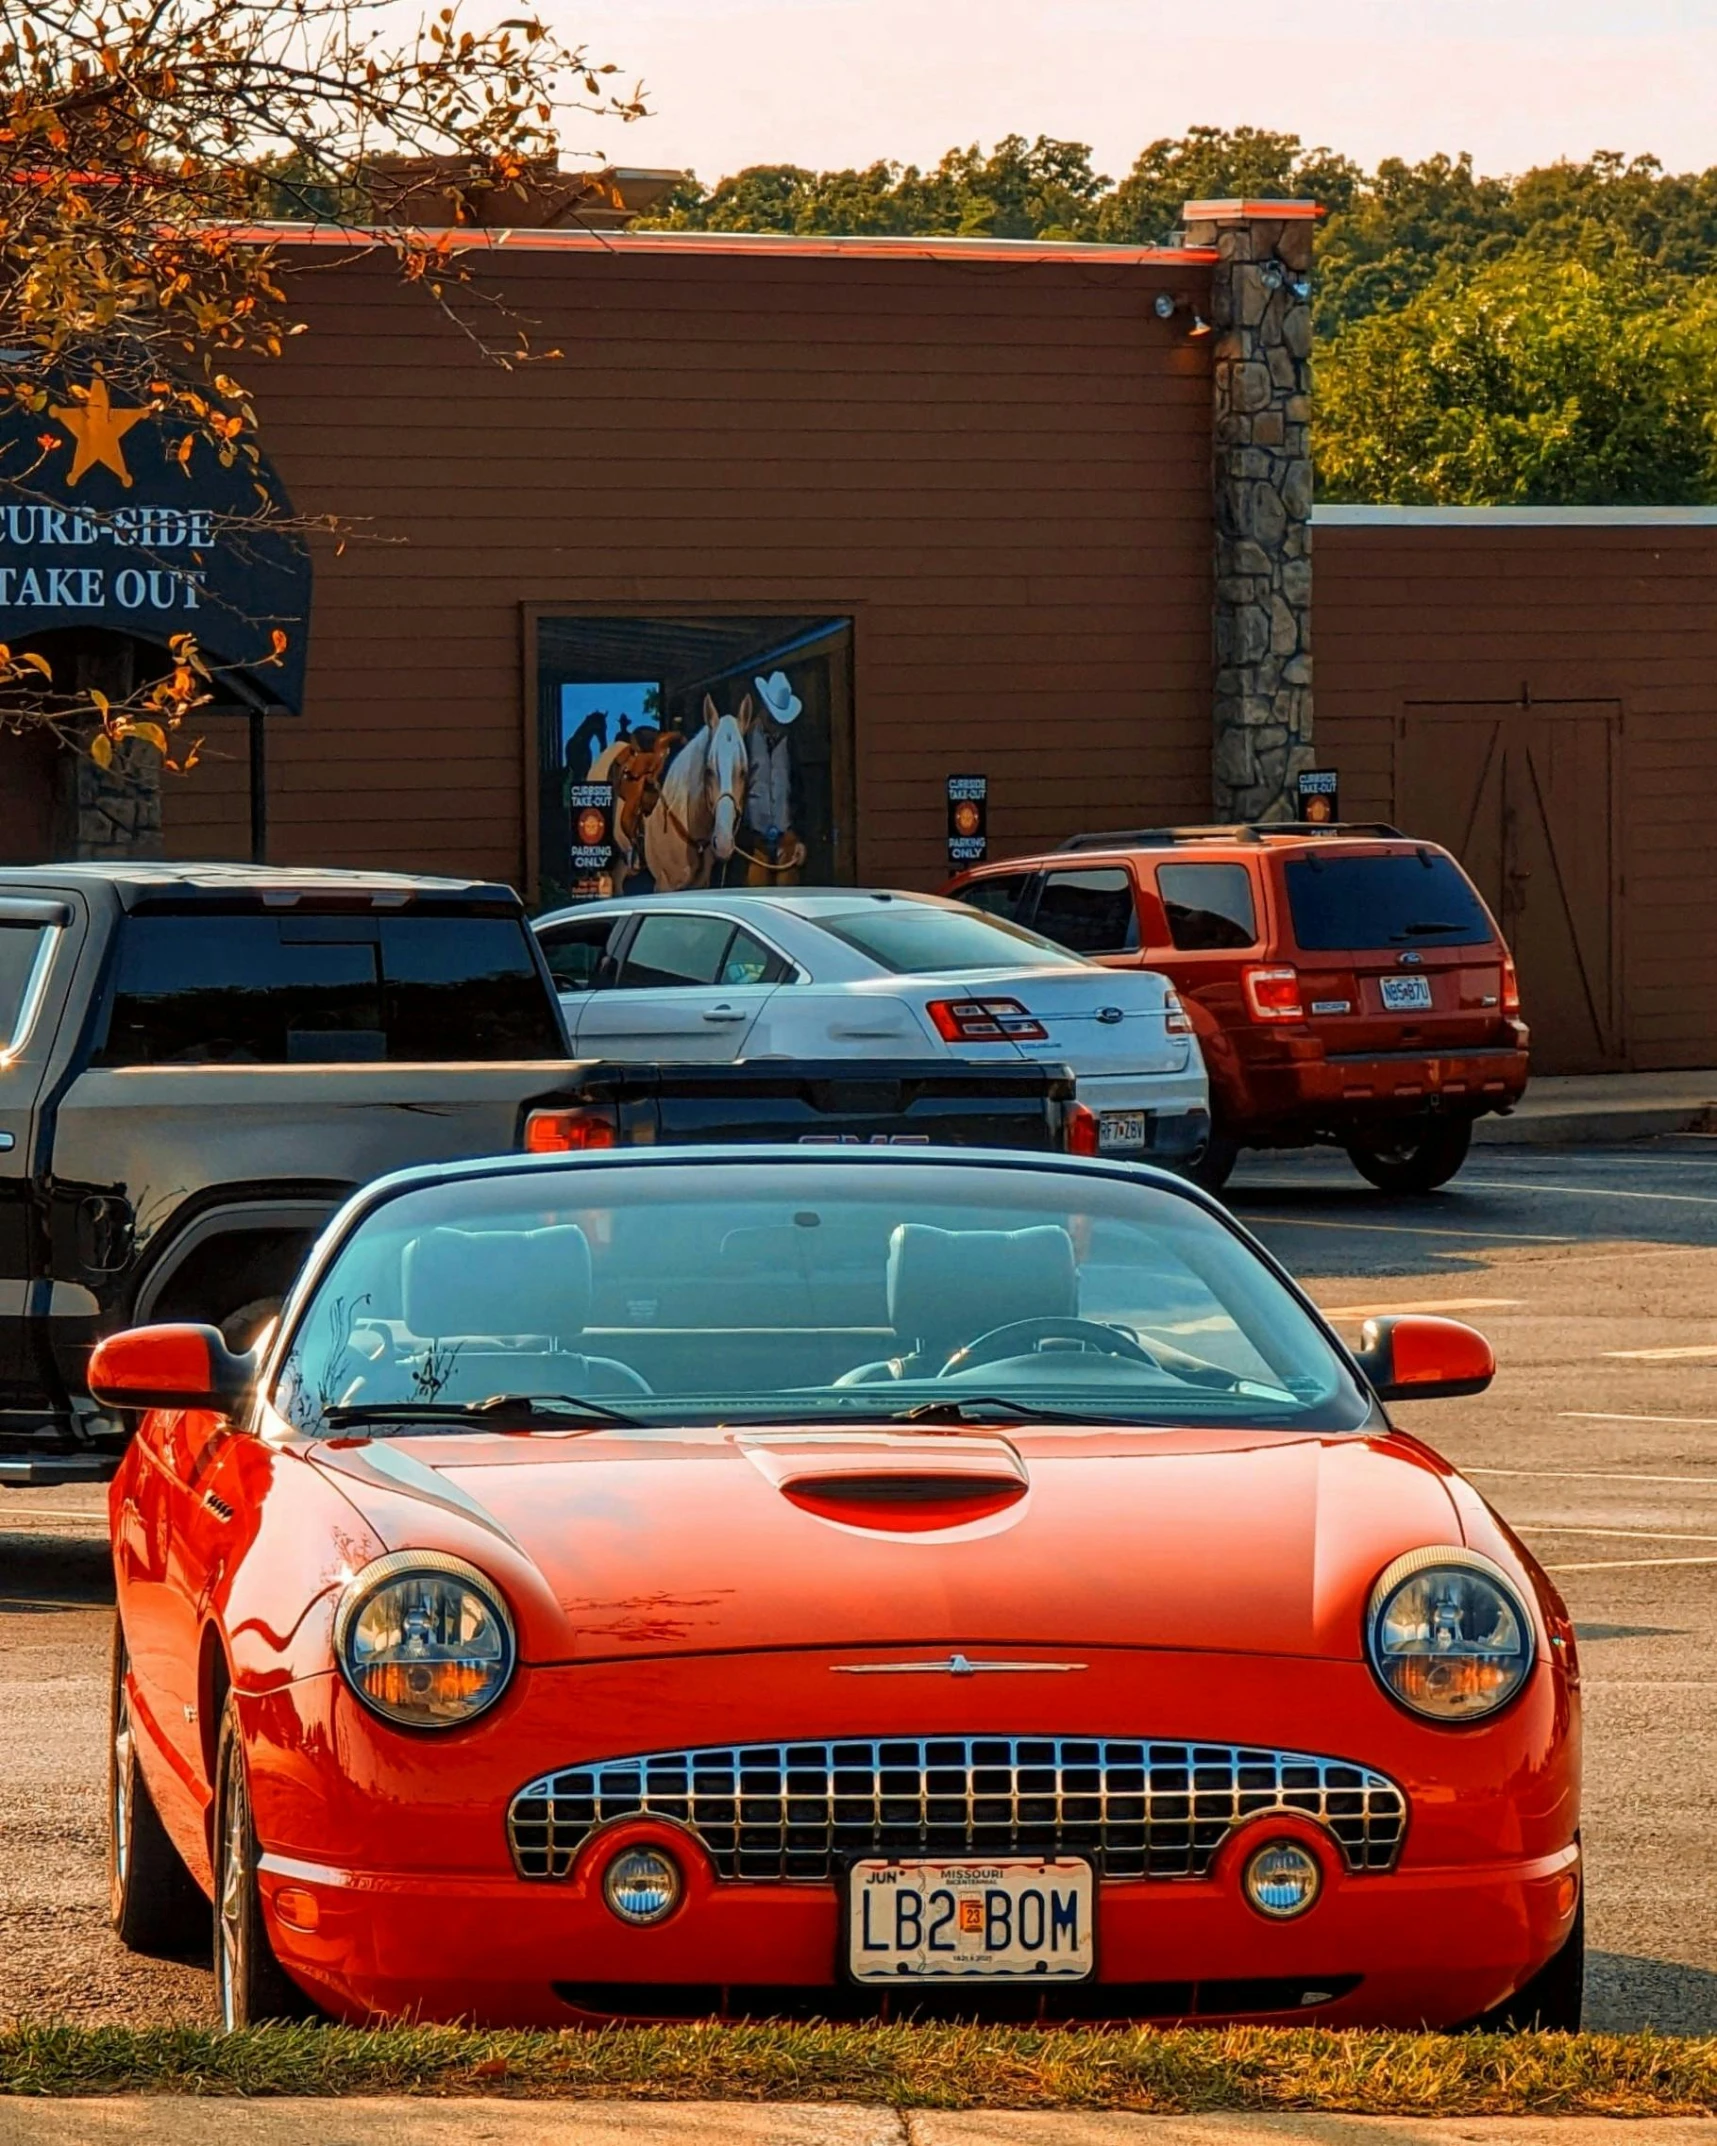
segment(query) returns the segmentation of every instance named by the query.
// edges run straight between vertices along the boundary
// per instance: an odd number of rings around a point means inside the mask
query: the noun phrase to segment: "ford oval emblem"
[[[1123,1008],[1109,1006],[1098,1009],[1096,1017],[1099,1022],[1110,1025],[1118,1024],[1124,1020]]]
[[[1399,965],[1416,966],[1422,965],[1422,956],[1418,951],[1410,950],[1399,954]]]

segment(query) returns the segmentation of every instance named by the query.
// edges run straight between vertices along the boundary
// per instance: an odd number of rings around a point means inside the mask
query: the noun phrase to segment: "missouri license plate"
[[[849,1873],[848,1968],[853,1979],[865,1983],[946,1978],[1003,1981],[1079,1981],[1092,1975],[1095,1960],[1094,1887],[1091,1864],[1078,1859],[983,1861],[973,1860],[858,1861]]]
[[[1386,1010],[1399,1012],[1431,1009],[1432,995],[1429,979],[1423,976],[1383,977],[1380,984],[1382,1003]]]
[[[1150,1133],[1150,1116],[1143,1112],[1104,1112],[1099,1114],[1098,1137],[1100,1151],[1142,1148],[1148,1146]]]

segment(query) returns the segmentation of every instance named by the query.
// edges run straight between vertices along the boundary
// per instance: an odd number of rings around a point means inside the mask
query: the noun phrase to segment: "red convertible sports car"
[[[143,1328],[100,1344],[91,1388],[143,1420],[111,1493],[118,1594],[112,1737],[112,1917],[134,1947],[180,1949],[209,1928],[226,2022],[303,2012],[518,2023],[752,2015],[1314,2020],[1335,2024],[1579,2023],[1582,1979],[1578,1674],[1569,1615],[1540,1568],[1458,1473],[1384,1415],[1389,1398],[1478,1392],[1494,1369],[1483,1338],[1448,1321],[1380,1318],[1352,1355],[1269,1256],[1200,1191],[1143,1167],[1016,1154],[747,1148],[503,1159],[398,1174],[357,1195],[328,1230],[255,1357],[234,1357],[208,1328]]]

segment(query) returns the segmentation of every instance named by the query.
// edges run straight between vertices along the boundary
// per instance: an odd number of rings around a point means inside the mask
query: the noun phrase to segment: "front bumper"
[[[270,1933],[283,1964],[329,2011],[351,2020],[401,2014],[503,2025],[760,2010],[876,2014],[884,2001],[840,1975],[842,1884],[719,1880],[696,1839],[660,1819],[621,1818],[591,1837],[564,1879],[520,1879],[508,1854],[505,1818],[510,1798],[545,1769],[682,1745],[869,1735],[1131,1736],[1160,1733],[1215,1743],[1243,1733],[1263,1748],[1324,1751],[1380,1770],[1408,1794],[1407,1832],[1395,1868],[1353,1874],[1310,1820],[1253,1816],[1227,1835],[1206,1876],[1100,1882],[1096,1982],[1067,1988],[1045,2012],[1084,2017],[1299,2017],[1350,2025],[1453,2026],[1521,1987],[1567,1936],[1578,1899],[1578,1721],[1566,1683],[1548,1662],[1498,1723],[1454,1735],[1414,1722],[1385,1700],[1362,1663],[1091,1648],[1079,1676],[881,1679],[829,1674],[850,1657],[805,1648],[758,1658],[699,1656],[524,1670],[491,1718],[446,1738],[403,1737],[369,1718],[331,1674],[240,1697]],[[1238,1873],[1262,1829],[1303,1833],[1325,1857],[1325,1890],[1304,1918],[1271,1924],[1245,1904]],[[640,1836],[665,1842],[685,1870],[687,1897],[669,1921],[644,1930],[619,1923],[600,1898],[608,1857]],[[980,2016],[1019,2017],[1018,1985],[960,1986],[960,2008]]]

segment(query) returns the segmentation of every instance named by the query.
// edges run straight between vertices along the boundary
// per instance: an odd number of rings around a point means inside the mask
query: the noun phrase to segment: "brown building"
[[[1702,900],[1703,800],[1717,739],[1708,597],[1717,568],[1717,514],[1322,509],[1317,516],[1317,720],[1311,687],[1310,204],[1193,203],[1177,249],[534,230],[466,232],[480,291],[453,321],[342,233],[292,231],[288,250],[309,330],[257,382],[281,496],[352,525],[343,551],[316,554],[313,599],[286,580],[243,621],[291,620],[289,664],[249,670],[214,611],[172,618],[174,554],[125,552],[79,518],[150,510],[138,432],[69,485],[52,525],[0,505],[0,640],[53,648],[64,675],[124,684],[114,600],[162,610],[141,638],[188,626],[234,664],[200,769],[157,787],[147,747],[118,775],[0,736],[0,858],[130,846],[212,856],[441,869],[511,879],[546,900],[580,879],[593,780],[617,789],[621,869],[635,884],[837,878],[928,887],[947,873],[950,776],[986,778],[990,854],[1056,842],[1075,830],[1288,810],[1299,769],[1336,769],[1344,817],[1382,817],[1463,853],[1518,945],[1545,1069],[1717,1062],[1717,941]],[[483,353],[524,323],[543,360],[508,369]],[[49,600],[95,591],[109,601],[100,631]]]

